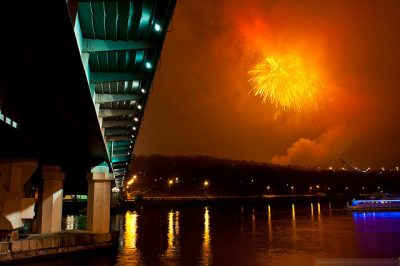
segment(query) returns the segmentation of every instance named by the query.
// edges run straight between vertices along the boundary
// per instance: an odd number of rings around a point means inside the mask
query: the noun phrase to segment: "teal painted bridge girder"
[[[137,101],[143,99],[139,94],[96,94],[95,97],[95,103],[104,103],[113,102],[132,101]]]
[[[134,41],[130,40],[126,41],[118,40],[117,41],[113,40],[88,39],[83,39],[83,43],[82,52],[86,53],[107,52],[117,51],[124,50],[124,51],[129,50],[142,50],[151,49],[156,47],[157,45],[142,41]]]
[[[172,17],[176,3],[176,0],[100,1],[79,0],[75,27],[75,33],[90,91],[99,120],[108,150],[109,160],[113,169],[123,168],[128,171],[134,145],[136,141],[137,134],[140,128],[144,110],[161,55],[161,51]]]
[[[104,83],[109,82],[126,81],[141,80],[143,77],[143,75],[136,73],[132,73],[112,72],[90,72],[90,83]]]

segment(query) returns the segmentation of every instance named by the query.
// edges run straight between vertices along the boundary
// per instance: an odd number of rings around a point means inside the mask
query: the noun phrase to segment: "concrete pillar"
[[[110,204],[111,182],[114,178],[114,174],[108,172],[108,166],[101,166],[93,168],[92,172],[87,175],[88,183],[87,222],[87,230],[91,231],[95,233],[108,233],[110,224]]]
[[[61,230],[62,214],[63,190],[63,181],[65,178],[65,173],[61,172],[61,168],[58,166],[42,166],[42,174],[43,184],[41,200],[39,208],[38,232],[43,233],[47,233],[56,232]]]
[[[23,219],[33,219],[34,215],[34,206],[35,202],[34,198],[24,198],[24,192],[23,188],[25,184],[31,177],[38,166],[38,162],[35,160],[10,160],[6,161],[0,162],[0,229],[4,230],[15,229],[23,226]]]

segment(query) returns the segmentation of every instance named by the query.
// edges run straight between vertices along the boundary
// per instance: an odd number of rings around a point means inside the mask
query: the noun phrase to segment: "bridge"
[[[5,1],[0,4],[2,41],[0,75],[0,230],[19,229],[25,222],[35,218],[37,225],[36,232],[47,233],[61,231],[63,189],[67,189],[73,193],[84,193],[88,195],[87,217],[87,230],[97,233],[109,232],[110,196],[112,186],[121,187],[129,173],[134,148],[148,98],[159,62],[164,41],[170,26],[177,0],[93,1],[78,0],[58,1]]]

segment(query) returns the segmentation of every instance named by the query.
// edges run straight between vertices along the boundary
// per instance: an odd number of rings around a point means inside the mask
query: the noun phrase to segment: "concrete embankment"
[[[26,238],[14,241],[0,242],[0,263],[9,262],[37,257],[40,257],[52,255],[58,255],[66,253],[112,247],[116,243],[117,237],[116,233],[99,234],[83,231],[64,231],[60,232],[47,234],[35,234],[31,235]]]

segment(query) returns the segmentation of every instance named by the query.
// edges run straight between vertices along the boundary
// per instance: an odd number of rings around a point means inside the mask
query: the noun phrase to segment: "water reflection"
[[[271,208],[269,204],[268,206],[268,237],[269,241],[272,241],[272,230],[271,215]]]
[[[256,230],[256,223],[255,210],[253,206],[252,211],[252,219],[251,217],[252,223],[252,238],[253,236],[252,240],[254,243],[254,234]]]
[[[178,235],[179,235],[180,228],[179,223],[179,213],[180,215],[179,211],[175,211],[175,234]]]
[[[320,203],[306,204],[258,205],[254,206],[255,211],[261,209],[268,213],[259,213],[251,212],[253,206],[244,207],[237,205],[230,208],[215,206],[206,208],[202,206],[192,206],[188,208],[175,207],[171,212],[170,207],[146,208],[137,211],[129,211],[121,216],[120,248],[116,253],[100,251],[93,256],[86,255],[73,255],[48,264],[44,262],[39,266],[52,265],[96,265],[100,266],[119,265],[239,265],[313,265],[316,258],[394,258],[400,256],[400,212],[346,212],[342,207],[335,209],[336,204]],[[81,216],[65,217],[65,227],[73,228]],[[250,244],[253,237],[255,238],[254,244]],[[254,223],[254,227],[255,233],[251,230]],[[274,217],[271,216],[274,209]]]
[[[74,215],[68,215],[66,218],[66,223],[65,230],[72,230],[77,229],[77,224],[78,220],[77,218],[76,220]]]
[[[292,240],[294,245],[295,245],[295,241],[297,238],[296,221],[295,206],[296,205],[292,204]]]
[[[137,237],[137,231],[138,227],[137,223],[138,215],[136,211],[132,212],[134,213],[128,212],[126,213],[125,218],[125,236],[124,240],[125,246],[126,248],[135,249],[136,249]]]
[[[211,246],[210,225],[210,218],[209,211],[208,207],[205,207],[204,218],[204,230],[203,234],[202,253],[202,261],[201,265],[211,265],[212,260],[212,256],[211,252],[212,252]]]
[[[317,203],[318,218],[318,226],[321,226],[321,211],[320,202]]]
[[[63,218],[63,228],[66,230],[84,230],[86,227],[86,216],[80,215],[67,215],[67,216]]]
[[[166,252],[166,256],[168,257],[172,257],[174,254],[175,249],[174,242],[175,237],[174,228],[174,212],[171,210],[168,214],[168,225],[167,240],[168,244]]]
[[[400,211],[383,211],[381,212],[353,212],[353,218],[355,229],[355,236],[360,249],[366,254],[373,256],[389,257],[390,252],[393,250],[400,250],[400,243],[397,238],[400,234]]]
[[[124,245],[122,248],[121,256],[117,258],[117,265],[126,265],[124,264],[133,265],[140,265],[141,260],[142,260],[140,251],[137,247],[138,235],[138,220],[139,216],[136,211],[130,212],[132,211],[127,211],[125,215],[125,231],[123,239],[124,241]]]
[[[292,220],[295,225],[296,216],[295,213],[295,206],[296,205],[292,204]]]

